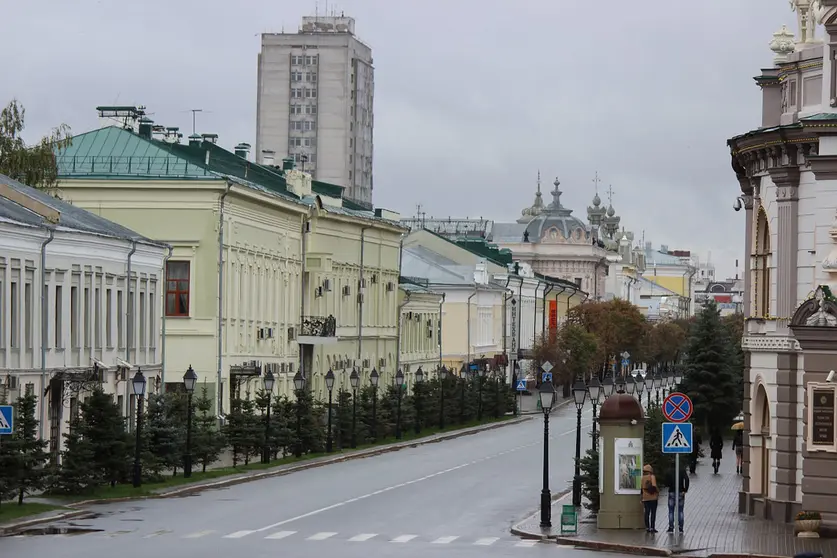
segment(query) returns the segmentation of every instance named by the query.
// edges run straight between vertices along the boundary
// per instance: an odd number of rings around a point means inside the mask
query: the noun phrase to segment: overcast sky
[[[734,274],[734,259],[743,260],[743,214],[731,210],[738,189],[725,140],[760,125],[760,91],[751,78],[773,60],[767,42],[783,23],[796,32],[795,16],[785,0],[633,0],[345,0],[328,6],[355,18],[357,36],[372,47],[375,67],[375,205],[413,215],[419,202],[428,216],[483,217],[511,222],[532,202],[539,168],[547,191],[556,176],[562,181],[563,202],[583,218],[594,193],[593,174],[598,171],[604,190],[613,185],[613,203],[625,226],[654,244],[695,251],[705,260],[709,252],[720,276]],[[226,148],[244,140],[255,145],[256,64],[261,32],[296,31],[302,16],[325,12],[325,0],[101,0],[0,0],[0,34],[6,46],[0,51],[0,104],[16,97],[27,107],[27,137],[31,142],[62,121],[78,133],[97,127],[97,104],[145,104],[156,123],[191,131],[190,108],[202,108],[197,133],[217,132]]]

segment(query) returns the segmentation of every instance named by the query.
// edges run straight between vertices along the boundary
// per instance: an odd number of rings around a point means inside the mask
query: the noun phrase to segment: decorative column
[[[776,187],[776,196],[778,208],[777,230],[775,235],[776,245],[776,308],[775,315],[782,319],[777,324],[782,331],[787,331],[789,317],[793,315],[797,304],[797,261],[798,239],[798,193],[800,174],[796,159],[796,148],[788,148],[787,152],[781,155],[788,157],[789,166],[778,167],[769,170],[770,176]]]
[[[754,201],[752,180],[744,175],[738,175],[738,179],[743,193],[741,197],[745,211],[745,252],[743,260],[744,266],[744,289],[743,312],[745,317],[751,316],[752,298],[751,259],[753,247],[753,240],[754,220],[753,213]]]

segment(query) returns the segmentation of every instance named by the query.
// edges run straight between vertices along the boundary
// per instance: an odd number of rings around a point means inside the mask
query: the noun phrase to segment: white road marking
[[[441,537],[437,539],[432,542],[434,544],[448,544],[460,537],[456,536],[444,536],[446,537]]]
[[[321,532],[307,538],[306,540],[318,541],[327,539],[337,534],[336,532]]]
[[[290,536],[296,533],[296,531],[280,531],[269,535],[264,539],[268,539],[275,540],[282,539]]]
[[[186,535],[182,538],[187,539],[191,539],[200,538],[207,535],[211,534],[215,532],[214,530],[207,530],[205,531],[201,531],[187,535]]]
[[[172,532],[171,530],[167,530],[163,529],[165,530],[160,530],[150,534],[144,536],[143,538],[146,539],[152,538],[163,535],[164,534],[168,534]]]
[[[378,534],[362,534],[354,536],[347,540],[350,542],[363,542],[375,537]]]
[[[532,547],[536,545],[540,541],[536,540],[524,540],[519,542],[514,545],[516,547]]]
[[[224,536],[223,538],[227,538],[234,539],[242,538],[255,532],[256,531],[248,530],[241,530],[243,531],[238,531]]]
[[[474,545],[487,546],[489,546],[499,540],[499,537],[490,537],[486,538],[481,538],[474,542]]]
[[[391,540],[390,542],[397,543],[405,543],[417,537],[417,535],[411,535],[407,534],[409,535],[401,535]]]

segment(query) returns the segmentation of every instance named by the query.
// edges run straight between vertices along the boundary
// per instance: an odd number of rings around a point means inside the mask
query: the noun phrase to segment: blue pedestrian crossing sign
[[[0,435],[9,435],[13,433],[14,419],[13,407],[10,405],[0,405]]]
[[[693,427],[692,423],[683,423],[667,422],[662,424],[662,452],[666,454],[687,454],[692,452],[693,448]]]
[[[551,382],[552,382],[553,378],[553,376],[551,372],[544,372],[542,375],[542,383]]]
[[[516,390],[519,391],[526,391],[527,389],[527,383],[525,379],[519,379],[517,382],[516,386]]]
[[[629,359],[623,359],[622,362],[622,366],[628,366],[630,362]]]

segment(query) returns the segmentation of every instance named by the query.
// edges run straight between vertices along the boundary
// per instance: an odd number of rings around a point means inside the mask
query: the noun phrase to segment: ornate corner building
[[[809,402],[808,391],[826,378],[828,370],[821,353],[829,342],[837,350],[837,319],[810,323],[814,294],[837,281],[837,218],[837,65],[837,0],[792,0],[799,27],[798,39],[784,26],[775,33],[769,47],[775,54],[773,67],[764,70],[754,79],[762,92],[762,121],[759,128],[729,139],[732,167],[741,189],[736,209],[744,209],[746,254],[744,273],[745,292],[743,307],[747,322],[743,342],[745,353],[745,441],[743,478],[738,511],[782,522],[792,521],[795,513],[801,509],[820,511],[826,524],[837,522],[837,498],[828,487],[837,461],[834,438],[834,408],[817,413]],[[823,428],[831,444],[816,443],[813,420],[827,421]],[[824,40],[816,38],[817,26],[824,26]]]

